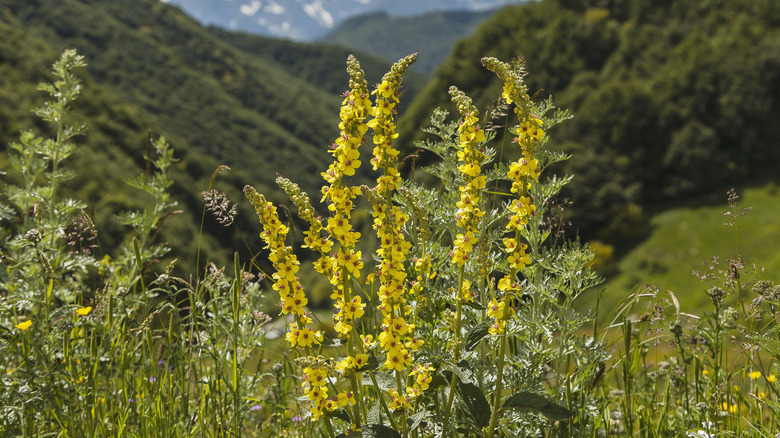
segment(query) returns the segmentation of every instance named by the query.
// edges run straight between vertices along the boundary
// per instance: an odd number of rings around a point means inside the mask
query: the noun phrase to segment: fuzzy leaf
[[[381,404],[378,400],[371,407],[367,413],[366,420],[370,423],[379,423],[381,420]]]
[[[373,371],[379,369],[385,361],[385,356],[370,356],[364,366],[355,370],[358,372]]]
[[[485,309],[481,304],[474,302],[464,302],[463,304],[476,310],[480,310],[480,311]]]
[[[396,431],[389,427],[385,426],[381,424],[370,424],[362,427],[362,438],[401,438],[401,435]]]
[[[430,413],[424,410],[411,415],[409,419],[411,422],[409,429],[410,432],[418,428],[423,421],[430,417]]]
[[[343,409],[339,409],[331,412],[326,412],[325,416],[331,418],[337,418],[342,420],[348,424],[352,424],[351,418],[350,417],[348,413]]]
[[[376,378],[377,385],[379,389],[385,391],[392,388],[396,387],[396,380],[391,374],[382,372],[373,373],[375,380]],[[361,382],[363,386],[375,386],[370,374],[363,372]]]
[[[457,388],[460,398],[477,425],[481,429],[489,425],[491,414],[491,408],[486,398],[480,389],[475,384],[469,383],[458,382]]]
[[[474,379],[474,375],[472,371],[469,367],[468,361],[460,361],[457,365],[449,363],[453,371],[458,377],[461,382],[468,383],[473,383]],[[452,378],[450,377],[452,376],[448,377],[448,381]]]
[[[331,339],[326,339],[326,340],[322,342],[322,346],[326,348],[331,347],[339,347],[344,345],[341,340],[340,338],[333,338]]]
[[[487,319],[489,320],[485,320],[471,328],[467,334],[466,339],[465,348],[467,351],[471,351],[475,349],[479,344],[482,339],[489,333],[489,329],[492,324],[492,319]]]
[[[520,392],[509,397],[503,405],[501,410],[513,408],[531,410],[542,414],[549,419],[558,421],[567,419],[572,417],[574,413],[565,407],[552,401],[541,395],[530,392]]]

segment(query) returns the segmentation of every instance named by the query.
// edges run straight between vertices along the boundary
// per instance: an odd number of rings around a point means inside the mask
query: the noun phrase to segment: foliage
[[[257,371],[262,363],[249,355],[267,317],[253,309],[260,307],[259,283],[236,263],[232,277],[212,265],[193,285],[171,276],[172,262],[164,273],[151,275],[150,268],[168,249],[152,240],[175,205],[167,191],[172,185],[169,174],[174,155],[164,138],[150,142],[155,155],[146,157],[154,171],[126,181],[132,186],[148,194],[154,203],[144,210],[121,213],[119,221],[133,230],[113,255],[101,254],[97,244],[98,229],[82,203],[60,196],[61,183],[73,176],[63,164],[76,148],[70,139],[83,133],[83,124],[69,121],[68,113],[82,86],[72,70],[84,66],[83,57],[69,49],[54,65],[55,81],[38,86],[52,97],[36,113],[53,127],[54,138],[43,138],[30,131],[23,132],[18,143],[11,144],[14,169],[22,175],[22,184],[5,186],[8,205],[3,206],[2,270],[0,278],[0,381],[4,389],[0,394],[0,436],[46,436],[52,432],[72,436],[149,436],[164,431],[172,436],[199,432],[219,434],[225,419],[219,412],[232,412],[233,428],[244,416],[251,417],[249,405],[237,396],[239,382],[244,393],[256,393],[268,380],[262,374],[243,380],[244,370],[252,364]],[[231,369],[218,366],[229,350]],[[233,396],[227,399],[221,391],[229,387]],[[188,412],[199,407],[199,416],[191,417]]]
[[[554,95],[557,102],[578,115],[559,129],[557,149],[574,155],[565,168],[575,179],[564,194],[575,203],[567,212],[584,236],[620,246],[643,236],[644,226],[629,227],[628,236],[620,228],[628,209],[638,206],[642,211],[656,203],[690,196],[766,171],[770,173],[777,158],[778,81],[780,8],[772,1],[655,2],[617,1],[559,1],[549,0],[505,8],[488,20],[472,38],[461,40],[420,97],[412,105],[399,124],[405,134],[399,139],[409,152],[410,137],[419,137],[419,129],[432,110],[447,103],[446,88],[452,83],[471,94],[479,106],[491,103],[497,87],[475,61],[485,54],[502,58],[520,56],[534,60],[529,88],[540,96]]]

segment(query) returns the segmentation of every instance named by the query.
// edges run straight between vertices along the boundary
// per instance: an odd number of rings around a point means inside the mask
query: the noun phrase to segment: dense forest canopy
[[[499,87],[479,63],[481,56],[524,57],[529,72],[528,86],[541,97],[552,96],[557,106],[570,110],[575,117],[554,132],[555,147],[574,155],[566,170],[576,177],[569,193],[575,227],[614,244],[635,236],[643,219],[642,209],[662,200],[679,199],[777,168],[780,106],[780,4],[769,0],[757,1],[559,1],[549,0],[505,8],[488,20],[472,38],[463,39],[401,121],[403,143],[409,147],[434,107],[448,104],[447,89],[450,83],[468,91],[483,108]]]

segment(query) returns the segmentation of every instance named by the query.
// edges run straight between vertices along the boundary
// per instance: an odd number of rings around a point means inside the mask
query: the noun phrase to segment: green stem
[[[462,301],[460,298],[460,293],[463,283],[464,272],[465,264],[460,265],[458,286],[456,290],[456,294],[457,304],[455,320],[455,330],[453,362],[456,366],[459,361],[459,350],[461,321],[462,305]],[[446,438],[448,436],[449,428],[449,422],[455,393],[456,375],[454,371],[453,372],[450,384],[450,391],[446,408],[443,429],[442,438]]]
[[[382,396],[380,388],[376,379],[373,371],[369,371],[369,375],[375,388],[377,392],[377,397],[390,422],[393,429],[397,430],[398,428],[386,403]]]
[[[497,369],[496,382],[493,407],[487,433],[487,438],[492,438],[494,433],[500,410],[499,405],[502,395],[502,391],[503,369],[505,361],[506,334],[502,334],[500,340]]]

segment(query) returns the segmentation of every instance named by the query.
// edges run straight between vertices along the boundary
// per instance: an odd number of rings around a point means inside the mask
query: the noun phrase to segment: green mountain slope
[[[733,227],[724,224],[732,220],[722,214],[728,211],[725,192],[718,193],[716,199],[709,195],[655,214],[649,220],[651,230],[648,238],[616,259],[607,276],[607,282],[579,299],[583,308],[594,308],[598,292],[603,290],[599,314],[603,319],[632,293],[647,292],[647,286],[658,287],[658,298],[668,299],[667,290],[675,294],[683,312],[694,312],[711,307],[712,299],[706,292],[713,286],[723,287],[721,280],[703,279],[693,273],[710,275],[728,271],[731,260],[740,258],[744,266],[740,280],[741,287],[749,291],[756,280],[780,281],[780,254],[775,246],[766,243],[777,241],[780,234],[780,192],[775,182],[759,186],[738,187],[737,192],[740,197],[735,213],[750,208],[746,214],[738,216]],[[747,293],[736,297],[742,299],[751,294]]]
[[[98,226],[101,246],[106,251],[118,244],[126,230],[112,216],[122,210],[145,208],[151,200],[122,181],[145,172],[146,137],[149,130],[159,135],[161,131],[157,122],[142,110],[119,99],[112,90],[95,82],[88,69],[77,72],[83,80],[82,94],[74,105],[72,119],[87,123],[87,136],[74,139],[78,147],[75,154],[65,162],[67,168],[76,171],[76,178],[65,185],[63,196],[81,199],[89,204],[89,212]],[[33,115],[31,110],[43,104],[45,96],[35,88],[38,82],[50,81],[50,64],[59,57],[59,52],[39,38],[31,36],[18,21],[5,10],[0,9],[0,32],[5,36],[0,46],[0,142],[3,152],[0,156],[0,164],[7,173],[3,179],[18,182],[18,177],[12,169],[5,151],[8,144],[17,141],[20,131],[32,129],[44,135],[53,135],[48,126]],[[167,221],[162,239],[173,241],[177,249],[183,254],[182,263],[191,265],[196,251],[196,241],[190,237],[198,234],[196,213],[200,210],[200,199],[195,188],[206,185],[208,179],[187,171],[187,164],[194,161],[205,168],[213,168],[219,164],[210,157],[194,152],[181,142],[175,154],[183,159],[175,172],[176,183],[172,191],[184,212]],[[205,235],[203,245],[204,249],[213,252],[216,259],[224,259],[227,254],[219,254],[215,236]]]
[[[708,190],[764,171],[776,171],[780,130],[780,56],[780,4],[768,0],[716,1],[633,1],[547,0],[503,9],[488,20],[473,37],[460,41],[421,96],[413,103],[399,124],[402,144],[409,145],[418,128],[425,125],[432,109],[448,103],[447,87],[453,83],[471,95],[482,108],[501,91],[499,82],[479,64],[483,55],[505,59],[521,56],[527,61],[529,89],[541,97],[552,95],[557,106],[571,110],[575,117],[551,133],[553,141],[549,146],[575,154],[566,169],[576,177],[567,195],[575,202],[571,212],[575,227],[616,245],[635,238],[644,220],[642,207]]]
[[[409,52],[404,52],[395,58],[386,60],[372,55],[349,49],[350,45],[338,45],[323,43],[303,43],[287,40],[279,40],[257,35],[228,31],[214,26],[207,29],[211,34],[237,48],[281,67],[291,75],[295,75],[325,91],[335,94],[340,94],[345,90],[344,73],[344,61],[351,52],[358,58],[370,84],[378,83],[389,68],[388,64],[417,51],[414,47],[408,47]],[[405,102],[411,102],[426,84],[427,78],[421,74],[411,71],[404,75]]]
[[[41,125],[29,111],[44,100],[34,85],[48,78],[48,68],[62,50],[73,47],[86,57],[89,67],[80,74],[84,79],[83,95],[74,108],[75,116],[88,123],[88,137],[79,140],[80,150],[69,164],[81,177],[71,185],[71,193],[95,203],[95,211],[104,215],[96,221],[109,247],[121,237],[121,228],[110,220],[111,214],[140,203],[136,193],[122,184],[122,179],[143,172],[147,131],[168,137],[180,159],[176,167],[174,195],[184,213],[166,221],[167,239],[173,242],[181,264],[194,263],[202,203],[198,197],[219,163],[229,165],[233,171],[221,175],[216,182],[237,201],[244,199],[239,189],[250,183],[277,201],[286,200],[274,183],[276,171],[297,181],[310,193],[317,193],[321,184],[320,172],[330,159],[326,149],[338,132],[339,92],[334,92],[337,74],[346,89],[348,78],[345,71],[346,51],[340,59],[316,63],[330,56],[311,55],[307,72],[274,60],[272,55],[252,55],[211,34],[179,10],[154,0],[123,1],[119,0],[8,0],[0,4],[0,20],[4,36],[0,43],[0,103],[0,143],[4,147],[19,136],[19,130]],[[256,224],[247,203],[235,229],[224,230],[207,217],[204,251],[208,258],[225,261],[232,251],[246,248],[245,238],[255,250]],[[316,52],[302,45],[284,48],[290,59]],[[314,78],[331,77],[328,87],[323,86]],[[332,71],[334,62],[340,64],[337,72]],[[275,40],[266,39],[266,45],[273,45]]]
[[[96,81],[107,85],[122,99],[139,107],[154,116],[167,132],[183,138],[195,150],[205,152],[228,165],[242,163],[262,175],[285,169],[292,157],[303,175],[315,171],[317,158],[326,159],[324,151],[309,150],[311,144],[327,144],[329,138],[336,134],[338,98],[301,79],[274,65],[251,58],[209,35],[202,27],[176,9],[154,1],[39,1],[10,1],[10,9],[32,34],[38,35],[58,50],[70,47],[78,49],[90,62],[90,73]],[[301,117],[303,107],[311,114],[311,118]]]
[[[336,44],[375,55],[390,61],[394,61],[410,53],[419,52],[420,58],[411,69],[429,76],[445,60],[458,40],[474,32],[494,11],[479,12],[463,11],[443,11],[411,16],[392,16],[384,12],[371,13],[350,18],[329,34],[323,37],[321,41]]]

